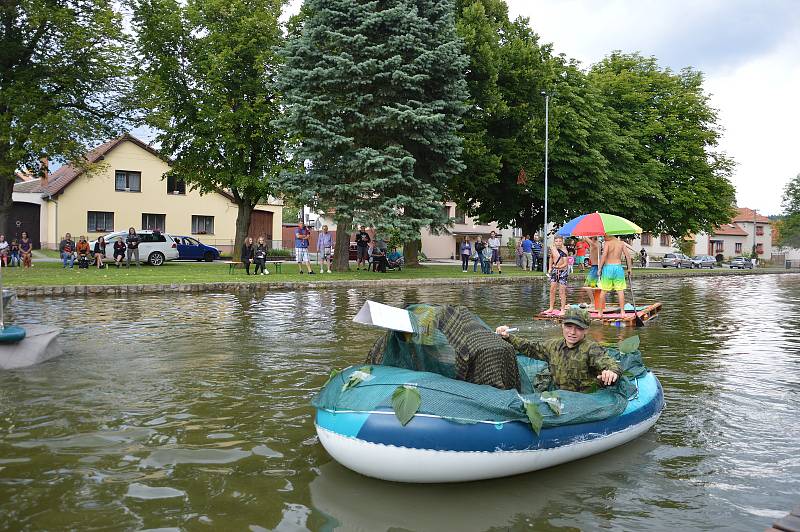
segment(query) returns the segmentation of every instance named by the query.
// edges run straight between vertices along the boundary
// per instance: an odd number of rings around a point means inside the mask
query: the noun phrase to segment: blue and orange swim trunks
[[[584,285],[585,287],[594,288],[598,287],[598,265],[592,265],[587,273]]]

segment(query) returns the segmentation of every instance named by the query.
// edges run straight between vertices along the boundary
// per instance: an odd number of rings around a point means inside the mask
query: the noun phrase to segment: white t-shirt
[[[501,245],[501,242],[499,238],[495,237],[496,238],[491,238],[488,240],[488,244],[489,248],[494,249],[499,249]]]
[[[0,250],[3,250],[8,248],[9,246],[8,242],[6,241],[2,241],[4,242],[0,242]]]

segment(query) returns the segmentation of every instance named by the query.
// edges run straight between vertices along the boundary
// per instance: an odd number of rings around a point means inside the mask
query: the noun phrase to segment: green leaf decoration
[[[402,385],[396,388],[392,395],[392,403],[396,416],[402,425],[404,426],[412,419],[419,409],[421,402],[420,394],[416,386]]]
[[[546,391],[548,392],[543,392],[540,396],[541,400],[548,405],[551,410],[556,416],[560,416],[562,409],[562,404],[557,394],[551,391]]]
[[[532,428],[538,437],[541,430],[543,422],[543,417],[537,405],[529,402],[525,402],[525,409]]]
[[[618,344],[618,348],[620,352],[624,354],[631,353],[635,352],[639,347],[640,343],[640,339],[638,335],[627,338]]]
[[[342,390],[343,392],[348,390],[356,386],[362,382],[371,372],[371,366],[365,366],[354,372],[350,376],[347,382],[343,385]]]
[[[328,378],[323,386],[324,387],[328,385],[335,377],[341,373],[341,370],[337,369],[332,369]]]

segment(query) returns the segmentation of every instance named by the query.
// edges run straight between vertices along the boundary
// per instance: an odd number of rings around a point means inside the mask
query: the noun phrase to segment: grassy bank
[[[471,272],[463,273],[458,265],[431,265],[385,273],[352,270],[348,272],[319,274],[319,270],[313,275],[299,274],[295,263],[284,263],[280,275],[272,268],[270,275],[247,276],[243,269],[237,269],[230,275],[228,265],[220,263],[191,263],[171,262],[159,267],[145,266],[119,269],[115,267],[99,270],[92,268],[81,270],[76,267],[65,270],[60,263],[48,263],[40,262],[27,271],[22,268],[3,268],[3,284],[8,287],[112,285],[156,285],[243,282],[259,283],[292,282],[312,283],[337,280],[376,282],[391,279],[490,279],[496,282],[504,278],[530,277],[544,280],[541,272],[525,272],[513,266],[505,266],[502,275],[485,275]],[[634,270],[634,276],[685,276],[714,274],[721,275],[751,273],[734,270],[682,270],[652,268]],[[584,276],[577,270],[570,278],[576,282]],[[771,271],[780,272],[785,270],[776,269]],[[767,271],[755,270],[762,273]]]

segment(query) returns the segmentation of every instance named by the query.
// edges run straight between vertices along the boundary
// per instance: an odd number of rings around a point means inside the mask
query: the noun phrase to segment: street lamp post
[[[544,244],[542,270],[545,274],[548,270],[549,249],[548,220],[548,167],[549,133],[549,99],[550,95],[545,91],[540,92],[545,98],[545,148],[544,171],[544,230],[543,228]]]

